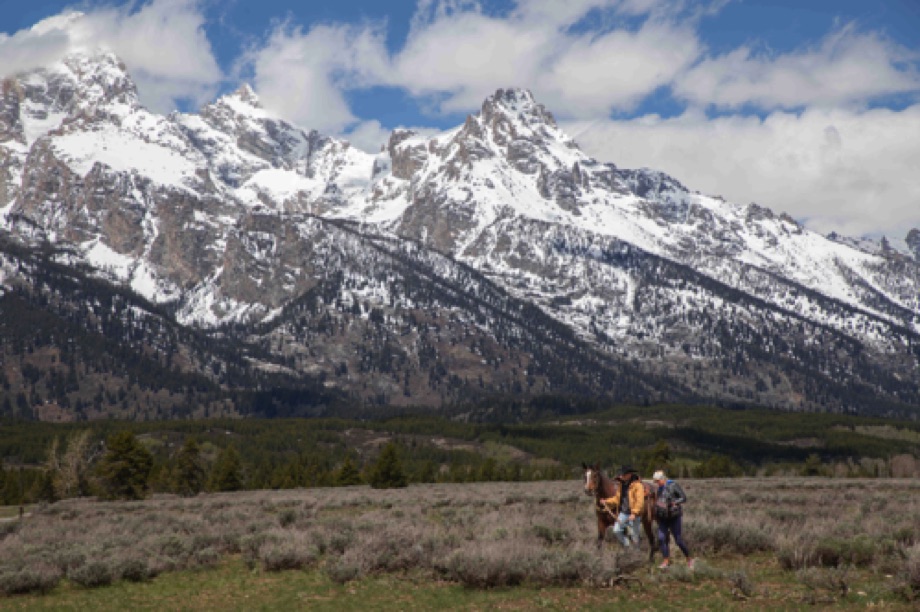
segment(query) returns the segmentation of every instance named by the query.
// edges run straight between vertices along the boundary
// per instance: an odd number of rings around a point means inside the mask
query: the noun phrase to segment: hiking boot
[[[658,567],[658,569],[663,570],[665,570],[669,569],[670,565],[669,562],[662,562]]]
[[[690,571],[694,570],[695,566],[695,559],[691,558],[687,560],[687,566]]]

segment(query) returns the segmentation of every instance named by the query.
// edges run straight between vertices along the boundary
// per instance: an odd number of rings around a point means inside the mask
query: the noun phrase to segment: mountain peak
[[[259,109],[263,108],[258,95],[248,83],[243,83],[238,89],[227,97],[233,98],[255,108]]]
[[[481,111],[481,116],[488,121],[497,115],[503,115],[516,118],[531,126],[535,124],[545,124],[555,128],[557,127],[554,117],[543,105],[537,102],[530,90],[522,88],[499,89],[484,101]]]

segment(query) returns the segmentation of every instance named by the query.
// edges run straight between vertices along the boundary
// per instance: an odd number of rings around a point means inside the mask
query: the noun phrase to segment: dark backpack
[[[657,496],[655,506],[655,515],[658,520],[667,520],[675,518],[681,515],[682,511],[681,506],[673,502],[674,497],[670,480]]]

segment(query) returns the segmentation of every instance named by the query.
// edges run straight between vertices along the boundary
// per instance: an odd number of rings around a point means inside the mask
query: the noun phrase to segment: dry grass
[[[595,548],[596,530],[591,500],[582,495],[580,482],[488,483],[457,485],[419,485],[400,490],[375,491],[366,487],[252,492],[204,495],[192,499],[167,496],[136,502],[66,501],[35,509],[33,516],[0,534],[0,593],[47,592],[63,579],[90,589],[120,580],[143,581],[165,572],[213,567],[230,555],[240,555],[252,570],[269,572],[312,568],[341,583],[376,575],[392,574],[455,582],[477,588],[522,585],[604,585],[649,579],[643,554],[624,554],[611,542],[600,557]],[[711,560],[775,556],[776,567],[814,593],[814,601],[847,596],[850,568],[892,576],[892,589],[907,599],[920,596],[920,481],[837,481],[814,479],[740,479],[721,481],[683,481],[689,499],[684,532],[693,552]],[[692,575],[676,566],[667,576],[652,576],[651,580],[723,580],[739,600],[754,596],[754,581],[742,572],[723,572],[703,561]]]

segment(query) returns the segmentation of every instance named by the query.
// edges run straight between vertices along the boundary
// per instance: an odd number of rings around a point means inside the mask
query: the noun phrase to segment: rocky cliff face
[[[262,109],[254,92],[246,86],[193,114],[154,115],[141,106],[126,68],[113,55],[72,56],[60,64],[4,81],[0,90],[0,224],[21,245],[56,245],[63,265],[89,264],[96,276],[132,290],[189,328],[260,352],[259,365],[292,378],[308,374],[362,401],[435,405],[478,394],[577,393],[629,400],[702,398],[801,409],[898,411],[920,407],[920,240],[912,230],[903,252],[837,236],[821,237],[757,204],[741,206],[691,191],[669,176],[649,169],[627,170],[589,158],[558,126],[550,113],[525,90],[499,90],[460,126],[431,138],[397,130],[381,154],[368,155],[345,142],[294,127]],[[14,265],[3,282],[15,286]]]

